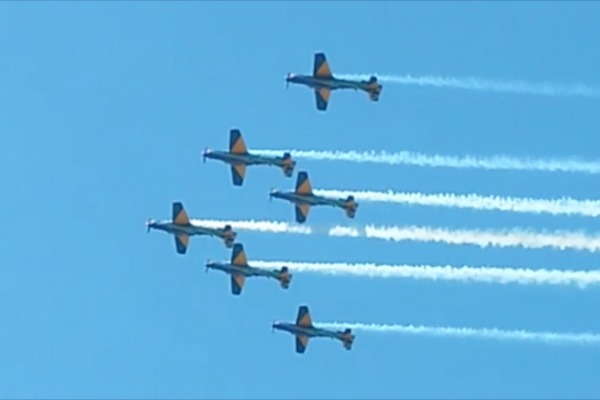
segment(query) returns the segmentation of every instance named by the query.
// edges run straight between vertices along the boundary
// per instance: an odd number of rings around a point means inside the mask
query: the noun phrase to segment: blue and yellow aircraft
[[[308,175],[306,171],[302,171],[298,173],[296,185],[294,192],[285,192],[273,189],[270,193],[270,199],[274,198],[273,197],[289,201],[295,204],[295,210],[296,222],[303,224],[306,220],[311,206],[326,205],[337,207],[344,209],[346,214],[350,218],[354,218],[358,205],[353,196],[349,195],[346,199],[337,199],[314,195],[312,189]]]
[[[365,81],[363,80],[359,81],[340,79],[334,77],[324,53],[315,53],[314,58],[313,75],[301,75],[289,73],[286,78],[286,86],[290,83],[302,84],[314,89],[316,98],[316,106],[319,111],[326,111],[332,90],[344,89],[364,90],[372,101],[378,101],[382,89],[382,85],[378,83],[376,76],[371,76],[369,80]]]
[[[189,244],[189,237],[195,235],[204,235],[218,237],[224,241],[226,247],[231,248],[237,235],[232,229],[231,225],[226,225],[222,228],[212,228],[195,225],[192,225],[186,212],[181,202],[174,202],[172,206],[172,221],[158,221],[150,219],[146,224],[148,233],[152,229],[161,230],[174,235],[177,254],[185,254]]]
[[[296,162],[291,157],[290,152],[284,152],[282,157],[267,157],[249,153],[241,133],[239,129],[230,129],[229,151],[212,151],[206,148],[203,154],[203,161],[206,162],[206,158],[219,160],[231,165],[232,180],[235,186],[242,186],[246,171],[246,167],[250,165],[266,165],[280,167],[283,171],[285,177],[292,177]]]
[[[337,339],[341,341],[345,349],[351,350],[352,345],[355,338],[350,329],[348,328],[343,331],[336,331],[315,327],[312,322],[308,306],[304,305],[299,307],[296,323],[278,322],[274,322],[272,326],[273,330],[277,329],[279,330],[286,331],[296,336],[296,353],[304,353],[311,337],[328,337],[333,339]]]
[[[231,263],[224,263],[207,261],[206,266],[206,272],[210,269],[221,270],[231,276],[231,290],[233,295],[240,295],[245,282],[246,277],[260,276],[269,278],[273,278],[279,281],[282,288],[287,289],[291,281],[292,276],[289,272],[287,267],[283,266],[280,270],[268,270],[249,266],[247,260],[244,248],[242,244],[236,243],[232,249]]]

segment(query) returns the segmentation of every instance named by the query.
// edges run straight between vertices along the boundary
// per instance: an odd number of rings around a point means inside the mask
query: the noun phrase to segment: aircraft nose
[[[272,201],[272,199],[277,192],[278,194],[278,190],[275,189],[271,189],[269,193],[269,200]]]
[[[206,162],[206,159],[207,155],[211,153],[211,150],[209,148],[205,148],[202,154],[203,162]]]

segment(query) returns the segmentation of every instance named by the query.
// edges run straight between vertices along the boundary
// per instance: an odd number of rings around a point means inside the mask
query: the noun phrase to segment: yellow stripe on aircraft
[[[189,235],[185,234],[178,234],[177,236],[178,240],[182,243],[185,248],[187,248],[189,244],[189,239],[190,239]]]
[[[307,195],[312,193],[312,187],[309,179],[308,176],[300,185],[295,192],[299,194],[303,194]]]
[[[297,205],[297,206],[301,213],[304,218],[307,218],[310,208],[311,207],[307,204],[300,204],[302,205]]]
[[[245,281],[245,276],[242,274],[236,274],[233,276],[236,283],[239,288],[242,289],[244,285]]]
[[[309,338],[308,336],[304,335],[297,335],[298,339],[302,346],[302,347],[306,348],[308,344]]]
[[[182,208],[181,210],[176,217],[174,221],[175,224],[187,225],[190,221],[186,211]]]
[[[246,266],[247,264],[247,260],[245,252],[245,250],[241,250],[236,256],[232,264],[238,266]]]
[[[322,99],[327,103],[328,103],[330,98],[331,92],[328,88],[320,88],[318,91]]]
[[[244,139],[240,135],[230,150],[231,153],[242,154],[247,152],[247,147],[246,147]]]
[[[246,169],[246,165],[244,164],[235,164],[234,167],[236,171],[236,172],[242,179],[245,177]]]
[[[308,312],[306,313],[305,313],[298,323],[299,326],[308,327],[312,325],[312,322],[311,317],[309,312]]]
[[[316,76],[319,77],[323,78],[327,78],[332,76],[332,73],[329,66],[328,61],[324,60],[326,61],[322,62],[317,71]]]

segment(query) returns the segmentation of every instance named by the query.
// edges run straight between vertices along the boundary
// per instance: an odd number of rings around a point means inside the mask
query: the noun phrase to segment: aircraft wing
[[[306,220],[308,216],[310,208],[310,205],[305,203],[306,204],[295,205],[295,212],[296,222],[300,223],[304,223]]]
[[[172,219],[173,223],[183,225],[187,225],[190,223],[189,218],[181,202],[174,202],[172,205]]]
[[[314,57],[313,74],[314,77],[323,78],[333,78],[333,76],[330,68],[328,62],[324,53],[316,53]]]
[[[321,88],[315,90],[316,104],[317,109],[320,111],[326,111],[331,93],[331,91],[327,88]]]
[[[297,335],[296,338],[295,342],[296,346],[296,352],[299,353],[304,353],[308,344],[309,340],[309,337],[305,335]]]
[[[242,274],[236,273],[231,275],[231,290],[232,294],[236,295],[240,295],[242,291],[245,281],[245,276]]]
[[[312,322],[310,314],[310,312],[307,306],[303,305],[304,306],[300,306],[298,312],[296,321],[296,325],[304,327],[310,327],[312,326]]]
[[[242,244],[236,243],[233,248],[232,253],[231,260],[231,264],[236,266],[240,266],[247,267],[247,261],[244,248]],[[231,290],[233,295],[239,295],[242,291],[245,281],[245,275],[238,273],[232,273],[231,276]]]
[[[174,234],[176,249],[177,253],[181,254],[185,254],[188,246],[189,244],[189,235],[185,234],[176,234],[175,236]]]
[[[244,140],[239,129],[230,129],[230,139],[229,152],[236,154],[247,154],[247,148]]]
[[[240,243],[236,243],[233,247],[231,260],[231,264],[236,266],[243,267],[244,267],[248,266],[245,251],[242,244]]]
[[[246,166],[247,165],[238,163],[231,166],[232,180],[234,185],[237,186],[241,186],[243,183],[245,176],[246,170]]]
[[[295,190],[295,193],[301,195],[312,195],[312,188],[308,174],[306,171],[302,171],[298,173],[297,178]]]

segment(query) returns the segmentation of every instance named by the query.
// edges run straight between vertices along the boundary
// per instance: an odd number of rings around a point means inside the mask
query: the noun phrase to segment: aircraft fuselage
[[[177,224],[170,222],[151,222],[148,226],[153,229],[164,231],[168,233],[175,234],[186,234],[190,236],[196,235],[223,236],[222,232],[218,229],[199,226],[193,225],[183,225]]]
[[[275,271],[267,270],[249,266],[240,266],[226,263],[212,262],[208,262],[206,265],[207,268],[212,269],[219,270],[229,274],[241,274],[245,276],[260,276],[273,278],[278,279],[279,272]]]
[[[343,89],[349,89],[369,91],[369,81],[357,81],[332,78],[320,78],[308,75],[296,75],[287,79],[288,82],[305,85],[314,89],[325,88],[332,90]]]
[[[343,340],[343,332],[333,331],[315,327],[306,327],[300,326],[290,323],[274,323],[272,328],[288,332],[295,335],[304,335],[310,337],[327,337],[335,339]]]
[[[285,192],[273,191],[270,196],[277,198],[289,201],[295,204],[308,204],[312,206],[321,205],[327,205],[335,207],[339,207],[344,208],[345,203],[345,199],[334,199],[321,196],[311,195],[304,195],[298,194],[294,192]]]
[[[210,151],[205,153],[205,157],[211,159],[219,160],[229,164],[261,165],[269,165],[282,167],[284,163],[283,158],[279,157],[269,157],[252,154],[238,154],[222,151]]]

